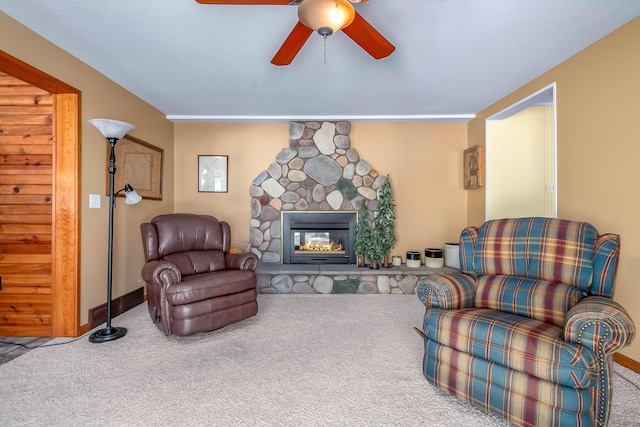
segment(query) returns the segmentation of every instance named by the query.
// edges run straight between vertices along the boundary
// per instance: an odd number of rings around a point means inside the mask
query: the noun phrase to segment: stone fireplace
[[[456,271],[452,269],[411,268],[404,266],[373,270],[367,267],[359,267],[350,259],[341,265],[336,259],[352,252],[348,238],[341,237],[349,226],[335,224],[344,222],[342,215],[356,217],[361,205],[370,211],[377,211],[379,207],[377,192],[387,177],[381,176],[350,146],[349,132],[351,127],[349,122],[290,122],[289,146],[278,153],[273,162],[254,179],[250,191],[251,197],[250,250],[260,256],[261,262],[256,272],[258,293],[342,293],[379,294],[414,293],[417,285],[428,275]],[[311,252],[300,248],[304,243]],[[300,265],[295,257],[303,257]],[[333,216],[328,222],[324,216]]]
[[[295,212],[304,213],[348,213],[353,214],[363,206],[370,211],[376,211],[379,206],[377,192],[386,179],[361,158],[356,150],[350,147],[351,122],[323,122],[312,121],[308,122],[290,122],[289,133],[289,145],[276,155],[274,161],[253,180],[250,190],[251,202],[250,243],[252,252],[256,253],[263,263],[285,263],[284,256],[286,251],[291,263],[291,240],[295,235],[283,235],[283,214]],[[325,256],[318,256],[317,263],[333,263]],[[355,255],[351,259],[352,245],[346,263],[355,264]],[[327,234],[315,236],[322,240]],[[293,248],[294,263],[297,257]],[[350,246],[348,241],[342,245]],[[312,238],[311,232],[307,235]]]

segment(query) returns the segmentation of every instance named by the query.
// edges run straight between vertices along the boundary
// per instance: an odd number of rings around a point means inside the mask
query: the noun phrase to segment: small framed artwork
[[[126,183],[130,184],[143,199],[162,200],[163,149],[128,135],[126,135],[115,144],[114,153],[116,160],[116,172],[114,176],[114,184],[115,192],[124,187]],[[110,146],[107,146],[107,171],[109,166]],[[107,172],[107,185],[106,194],[109,195],[109,172]],[[125,197],[124,191],[117,197]]]
[[[463,164],[464,172],[464,189],[476,189],[480,187],[484,184],[484,151],[482,146],[476,146],[464,150]]]
[[[228,192],[228,156],[224,155],[198,155],[198,192]]]

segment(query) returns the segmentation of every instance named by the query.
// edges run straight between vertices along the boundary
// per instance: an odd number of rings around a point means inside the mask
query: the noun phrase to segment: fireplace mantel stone
[[[368,294],[413,294],[418,284],[428,276],[436,274],[456,274],[458,270],[447,267],[436,269],[425,267],[412,268],[405,265],[388,268],[372,269],[368,267],[358,267],[354,265],[315,265],[303,264],[283,265],[271,263],[261,263],[256,271],[257,279],[257,288],[259,293],[282,294],[298,293],[307,294],[353,293]]]
[[[250,190],[251,200],[250,241],[251,251],[257,255],[264,264],[281,264],[281,213],[287,211],[299,212],[312,211],[358,211],[362,205],[371,212],[379,209],[377,193],[386,179],[361,158],[356,150],[350,147],[349,135],[352,125],[346,121],[332,122],[309,121],[311,122],[290,122],[289,131],[289,146],[275,155],[275,160],[253,180]]]

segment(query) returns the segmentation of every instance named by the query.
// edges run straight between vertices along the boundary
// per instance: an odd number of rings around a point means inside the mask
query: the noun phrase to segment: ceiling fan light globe
[[[327,27],[332,30],[327,36],[346,27],[352,23],[355,17],[355,10],[348,0],[304,0],[298,7],[298,15],[300,22],[314,31],[319,31],[323,27]],[[327,29],[322,31],[326,33]]]

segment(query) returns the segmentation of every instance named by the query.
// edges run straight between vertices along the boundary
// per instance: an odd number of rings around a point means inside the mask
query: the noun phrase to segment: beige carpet
[[[90,344],[86,338],[64,345],[36,349],[0,367],[0,383],[4,392],[0,400],[0,426],[359,426],[504,426],[508,424],[437,390],[428,383],[421,373],[422,354],[420,337],[411,329],[420,325],[424,309],[415,295],[259,295],[260,312],[256,317],[214,332],[184,338],[166,337],[151,323],[144,304],[114,319],[113,326],[126,326],[130,331],[125,338],[110,343]],[[636,425],[640,409],[637,374],[617,366],[635,385],[616,375],[616,392],[611,427]]]

